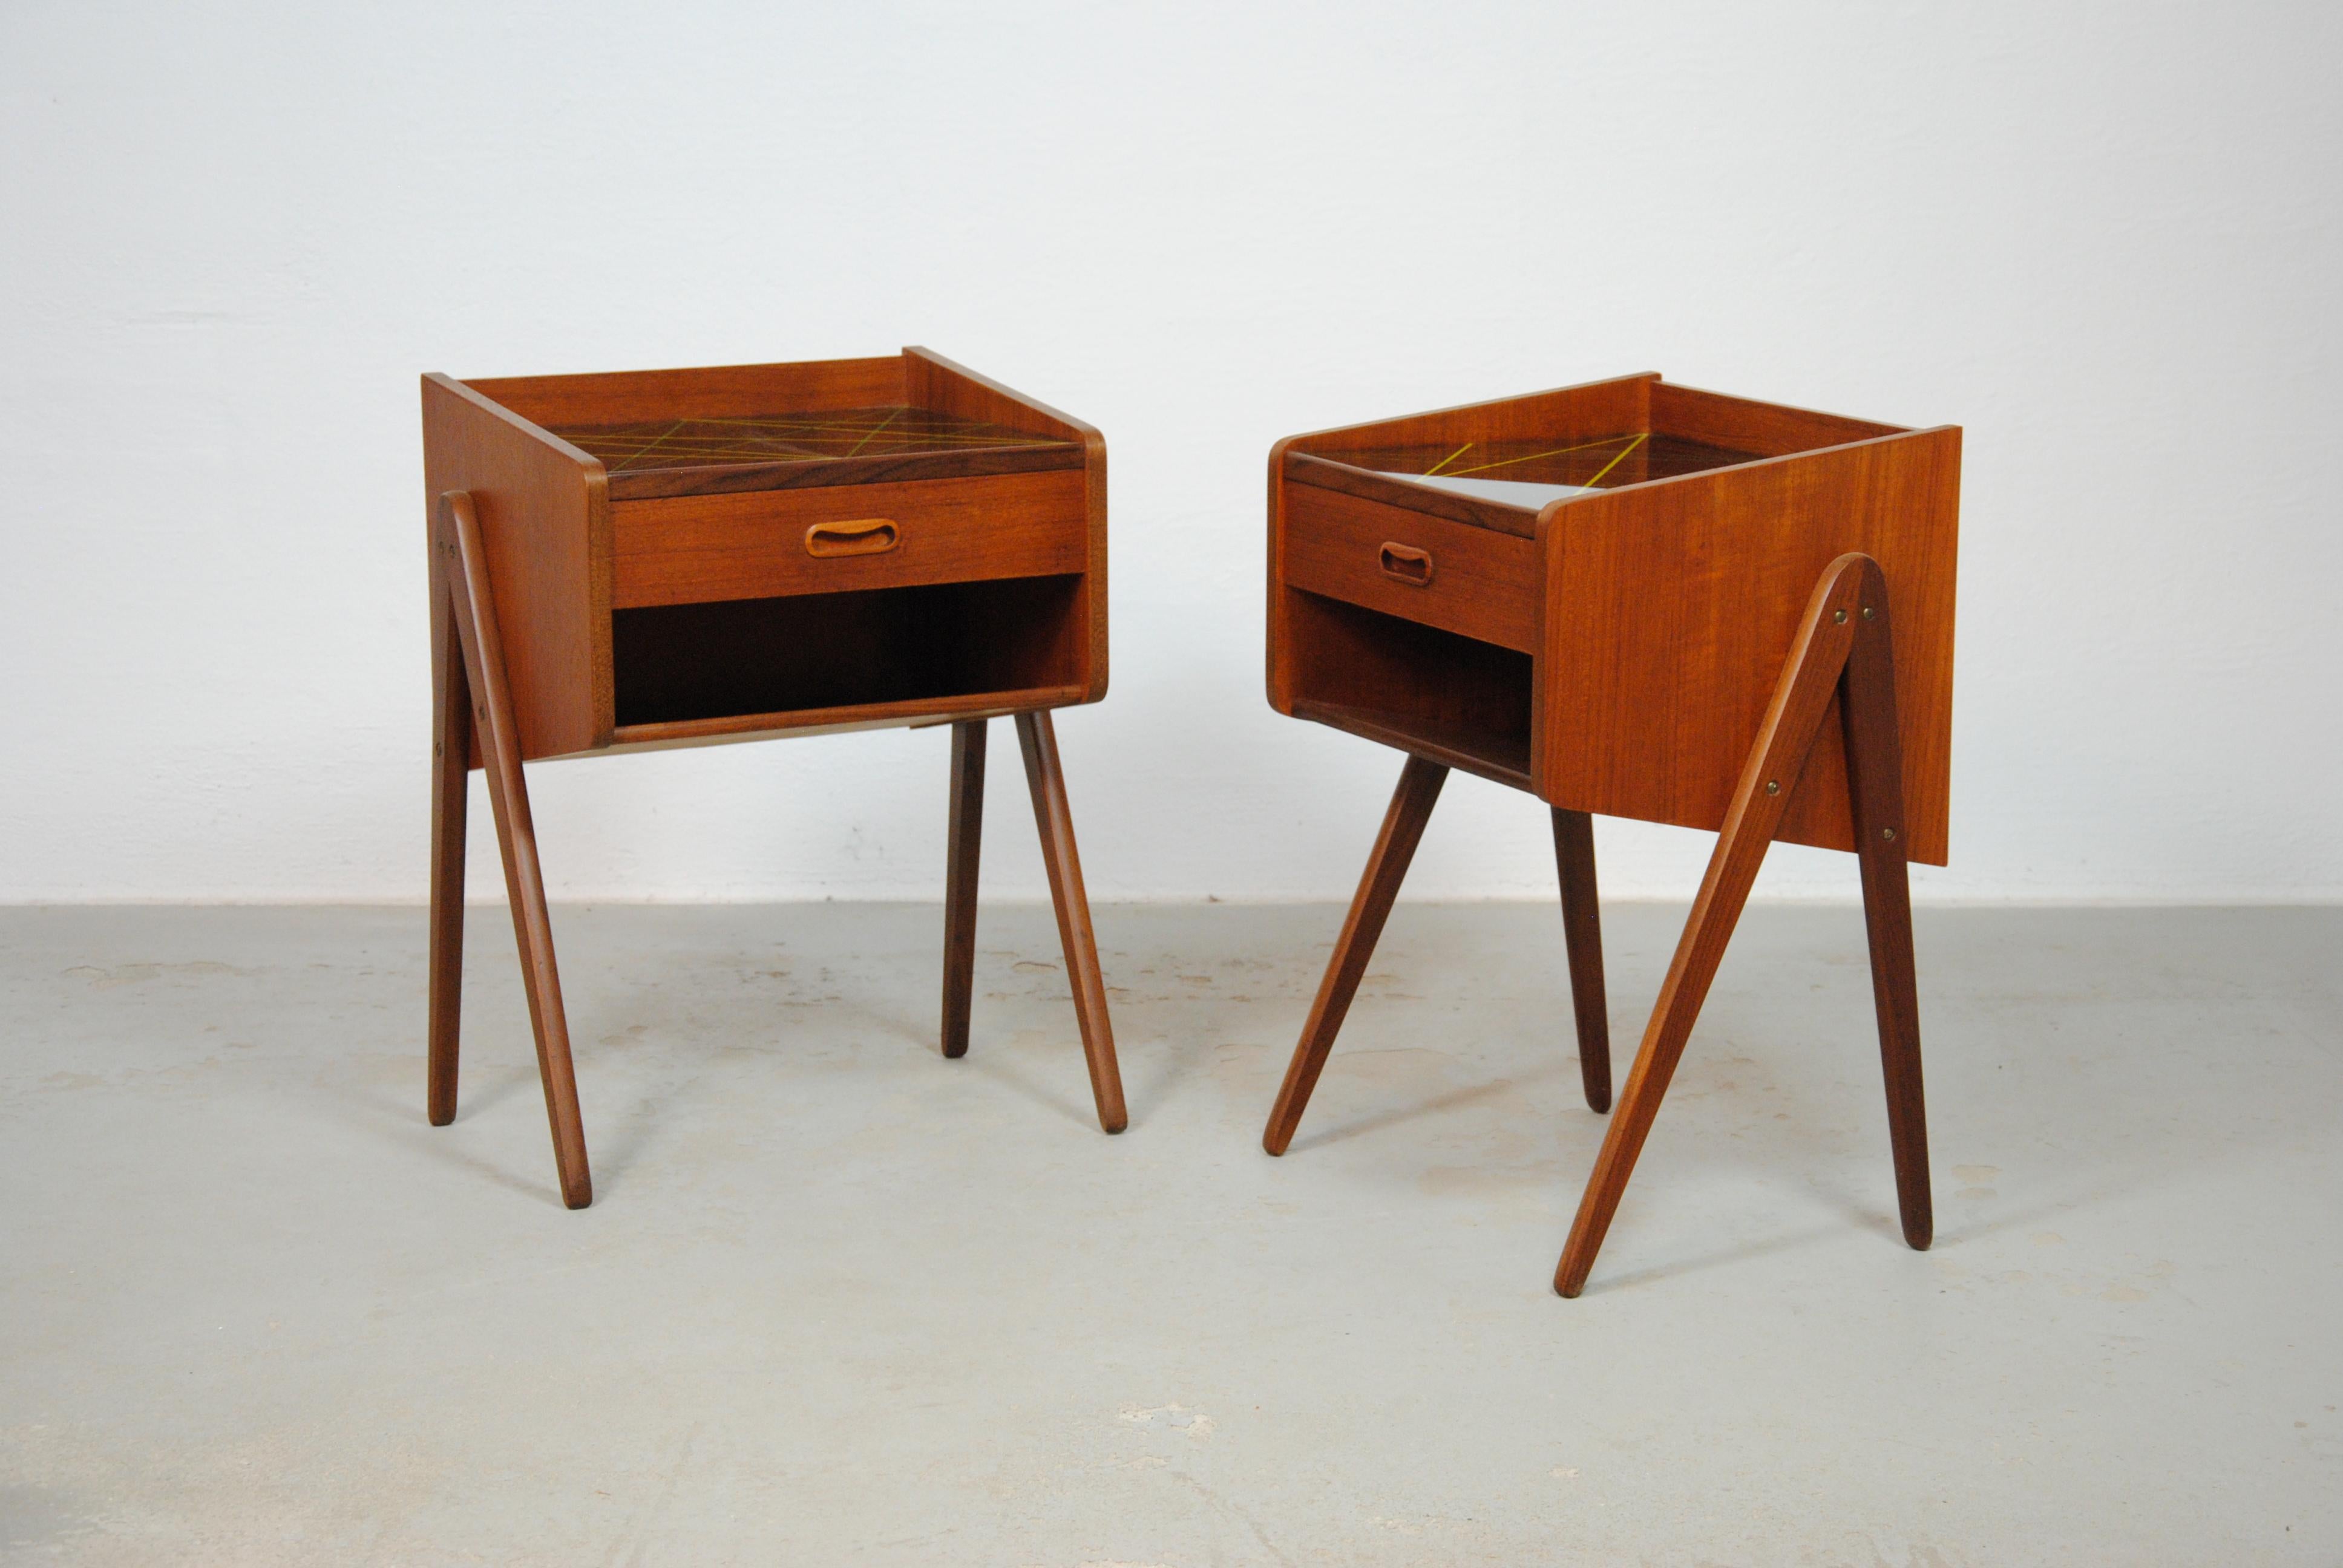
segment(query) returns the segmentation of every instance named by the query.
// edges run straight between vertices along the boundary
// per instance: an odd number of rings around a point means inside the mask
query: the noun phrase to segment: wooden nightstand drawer
[[[1055,471],[699,495],[612,503],[614,609],[1081,572],[1087,567],[1086,476],[1079,468]]]
[[[1541,578],[1536,541],[1315,486],[1295,484],[1285,487],[1284,580],[1288,585],[1525,653],[1535,650]]]

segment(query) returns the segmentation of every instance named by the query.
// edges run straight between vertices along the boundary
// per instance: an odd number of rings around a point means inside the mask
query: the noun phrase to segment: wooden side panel
[[[640,420],[736,417],[777,412],[883,407],[906,402],[902,359],[887,357],[565,376],[473,379],[468,383],[481,394],[539,426],[621,424]]]
[[[1647,429],[1649,388],[1659,379],[1655,372],[1627,377],[1311,434],[1292,438],[1295,451],[1339,456],[1343,451],[1442,440],[1485,442],[1550,437],[1564,442]]]
[[[1085,476],[1079,470],[617,502],[613,507],[614,605],[619,608],[1083,571],[1086,558]],[[819,525],[882,519],[894,526],[896,543],[883,552],[822,557],[809,551],[807,531]]]
[[[1298,437],[1288,437],[1274,443],[1269,456],[1267,472],[1267,534],[1265,684],[1267,699],[1273,711],[1292,716],[1294,694],[1292,638],[1290,597],[1284,582],[1288,455]]]
[[[1651,387],[1650,428],[1653,433],[1684,437],[1758,456],[1779,456],[1903,433],[1900,427],[1727,396],[1656,381]]]
[[[471,493],[485,547],[522,756],[530,759],[588,750],[608,743],[614,725],[610,633],[610,518],[603,466],[448,377],[431,374],[422,383],[427,534],[438,495],[456,489]]]
[[[1554,806],[1703,829],[1720,828],[1803,613],[1823,572],[1839,554],[1860,550],[1880,562],[1890,594],[1910,859],[1942,865],[1946,859],[1960,430],[1949,426],[1583,498],[1548,508],[1547,603],[1542,639],[1538,791]],[[1776,837],[1844,850],[1853,846],[1839,727],[1828,723]]]
[[[1096,434],[1092,427],[923,347],[910,347],[902,350],[901,373],[907,398],[913,406],[943,413],[1073,440]]]
[[[1293,487],[1286,498],[1285,579],[1288,585],[1527,653],[1534,652],[1542,576],[1535,542],[1442,518],[1307,485]],[[1384,570],[1382,557],[1385,550],[1399,552],[1399,564],[1421,570],[1423,581],[1405,580]]]
[[[1105,694],[1109,677],[1107,451],[1102,435],[1093,427],[916,345],[903,349],[903,377],[909,399],[916,405],[945,413],[1030,429],[1083,442],[1088,553],[1081,637],[1084,649],[1083,702],[1099,701]]]

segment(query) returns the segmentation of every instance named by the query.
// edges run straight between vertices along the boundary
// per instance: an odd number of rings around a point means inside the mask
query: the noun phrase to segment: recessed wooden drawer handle
[[[1381,546],[1379,557],[1382,570],[1388,576],[1409,586],[1426,587],[1433,581],[1434,571],[1433,558],[1428,551],[1392,542],[1387,542]]]
[[[890,518],[867,518],[816,524],[807,529],[804,545],[809,554],[818,558],[854,556],[882,553],[895,548],[900,540],[898,527]]]

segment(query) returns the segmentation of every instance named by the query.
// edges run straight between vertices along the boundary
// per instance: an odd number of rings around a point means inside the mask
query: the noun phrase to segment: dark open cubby
[[[1294,712],[1526,789],[1530,769],[1533,661],[1528,654],[1302,590],[1287,589]]]
[[[611,616],[616,721],[620,728],[880,705],[1068,686],[1080,679],[1081,576],[1066,575],[619,609]]]

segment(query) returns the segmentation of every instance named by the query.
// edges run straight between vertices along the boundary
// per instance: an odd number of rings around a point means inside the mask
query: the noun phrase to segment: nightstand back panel
[[[467,385],[540,427],[620,425],[639,420],[715,419],[759,416],[778,409],[860,409],[906,401],[904,366],[900,357],[597,374],[473,379]]]

